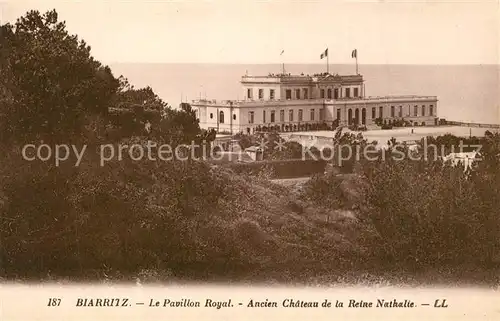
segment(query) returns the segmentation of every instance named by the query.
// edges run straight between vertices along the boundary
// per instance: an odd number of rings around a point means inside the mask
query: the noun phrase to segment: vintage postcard
[[[500,5],[498,1],[186,1],[0,1],[0,320],[337,320],[500,320]]]

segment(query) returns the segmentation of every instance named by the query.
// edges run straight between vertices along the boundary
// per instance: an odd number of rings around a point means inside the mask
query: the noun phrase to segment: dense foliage
[[[190,159],[186,161],[167,161],[133,160],[127,153],[122,160],[113,159],[101,166],[95,147],[102,144],[144,145],[149,140],[174,146],[215,140],[215,133],[201,130],[193,110],[187,103],[173,110],[149,88],[136,89],[123,77],[115,78],[110,69],[92,58],[88,44],[68,33],[54,10],[43,14],[31,10],[14,25],[0,26],[0,146],[0,278],[29,278],[70,277],[74,279],[126,279],[150,277],[157,280],[236,279],[294,281],[340,281],[343,274],[367,272],[372,275],[399,272],[411,277],[419,271],[446,268],[461,279],[464,269],[474,270],[479,279],[486,268],[499,272],[500,176],[499,172],[500,134],[487,133],[484,138],[469,138],[463,144],[482,144],[482,160],[470,174],[433,160],[390,160],[393,153],[408,150],[391,139],[389,150],[377,152],[386,160],[374,161],[349,156],[346,149],[332,150],[343,158],[334,163],[350,173],[317,175],[298,191],[272,183],[263,176],[250,177]],[[25,143],[37,143],[48,142],[90,146],[77,168],[73,155],[59,166],[49,162],[22,160],[20,152]],[[302,157],[302,145],[289,142],[278,148],[279,136],[269,131],[267,159],[279,161]],[[371,145],[362,136],[339,132],[333,140],[334,146],[349,145],[355,149]],[[449,151],[461,138],[446,135],[426,140]],[[243,147],[258,145],[260,136],[240,136]]]
[[[224,189],[224,185],[219,185],[207,166],[199,163],[133,161],[125,153],[125,160],[114,159],[102,167],[96,154],[99,144],[143,144],[149,139],[158,144],[169,143],[174,147],[180,144],[211,142],[215,137],[215,133],[202,131],[190,106],[186,103],[179,109],[173,109],[161,100],[150,87],[137,89],[130,85],[125,77],[114,78],[110,69],[93,58],[86,43],[67,32],[64,22],[59,22],[57,13],[53,11],[42,14],[36,11],[30,11],[13,25],[1,25],[0,127],[2,154],[0,164],[1,187],[0,200],[0,265],[5,275],[12,277],[41,277],[50,273],[58,275],[88,276],[95,271],[101,272],[111,269],[125,274],[138,272],[144,266],[152,267],[164,256],[183,256],[182,247],[190,247],[183,218],[206,213],[208,207],[215,205]],[[73,155],[59,166],[54,165],[53,159],[47,162],[22,160],[21,149],[25,143],[73,144],[80,150],[87,145],[85,157],[78,167],[74,167],[75,160]],[[172,251],[158,237],[158,233],[164,236]],[[146,131],[146,123],[152,126]],[[183,244],[179,238],[186,238]]]
[[[485,271],[497,271],[500,266],[500,174],[499,170],[500,142],[500,135],[486,132],[485,138],[460,138],[450,135],[426,138],[428,145],[434,144],[439,151],[444,150],[446,154],[453,150],[458,151],[460,140],[465,145],[472,144],[482,146],[481,151],[482,159],[474,169],[465,173],[463,166],[454,167],[432,158],[417,160],[393,157],[397,147],[400,152],[412,153],[393,139],[388,144],[392,147],[385,151],[380,151],[377,161],[360,160],[354,174],[359,183],[346,187],[347,181],[335,175],[317,177],[309,182],[305,191],[305,197],[326,206],[345,206],[350,203],[346,195],[353,194],[357,199],[356,206],[359,210],[359,218],[374,228],[376,237],[370,241],[372,254],[380,263],[380,268],[407,271],[411,273],[428,270],[446,270],[450,274],[459,275],[465,271],[474,271],[480,276]],[[416,153],[424,154],[422,149]]]
[[[90,55],[90,47],[82,40],[66,31],[65,22],[57,22],[58,16],[54,10],[41,15],[38,11],[30,11],[13,25],[3,25],[0,34],[2,46],[1,66],[2,70],[3,88],[10,100],[2,105],[2,139],[14,139],[20,141],[33,138],[51,140],[67,139],[68,135],[76,135],[82,129],[86,116],[90,114],[104,114],[119,84],[112,74],[110,69],[97,61]]]

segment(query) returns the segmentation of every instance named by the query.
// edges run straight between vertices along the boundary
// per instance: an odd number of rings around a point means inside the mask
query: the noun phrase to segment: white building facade
[[[243,76],[241,81],[244,99],[239,101],[196,100],[191,103],[192,107],[195,111],[200,122],[200,127],[206,129],[214,129],[220,132],[239,133],[251,133],[262,128],[273,128],[283,131],[298,130],[312,124],[343,125],[351,125],[355,124],[370,127],[374,126],[377,117],[384,123],[390,124],[398,120],[404,120],[419,126],[437,125],[437,96],[403,96],[365,97],[365,87],[362,75],[349,75],[345,76],[326,74],[311,76],[283,74],[266,76]]]

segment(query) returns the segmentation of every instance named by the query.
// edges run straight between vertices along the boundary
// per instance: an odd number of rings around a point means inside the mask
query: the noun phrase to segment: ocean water
[[[359,65],[359,72],[364,76],[367,96],[398,95],[434,95],[438,97],[438,117],[450,120],[483,123],[500,123],[500,65]],[[135,87],[151,86],[160,97],[175,108],[182,101],[189,101],[193,99],[204,98],[221,100],[226,99],[243,99],[240,79],[247,71],[249,75],[264,75],[281,72],[282,66],[278,64],[261,65],[231,64],[171,64],[119,63],[110,65],[116,77],[123,74]],[[311,74],[326,71],[326,64],[290,64],[285,66],[285,71],[294,74]],[[346,74],[355,74],[355,65],[332,65],[328,66],[331,73]]]

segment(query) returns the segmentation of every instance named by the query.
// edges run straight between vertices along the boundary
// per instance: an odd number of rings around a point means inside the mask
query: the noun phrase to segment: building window
[[[425,105],[422,105],[422,116],[425,116]]]
[[[320,98],[323,99],[325,98],[325,93],[324,89],[321,89],[320,92]]]
[[[341,110],[339,109],[337,109],[337,120],[341,121],[340,120],[341,116]]]
[[[350,98],[350,88],[346,88],[345,93],[346,91],[346,97],[349,98]]]
[[[359,95],[359,90],[357,87],[353,89],[354,93],[353,91],[353,96],[356,97],[360,96]]]
[[[252,124],[254,123],[254,113],[255,112],[251,111],[249,113],[249,123]]]
[[[275,111],[271,111],[270,118],[270,122],[273,123],[275,122]]]
[[[304,110],[300,109],[298,111],[298,121],[302,121],[303,119],[303,111]]]
[[[292,122],[293,122],[293,110],[289,110],[289,121]]]
[[[310,112],[310,120],[313,121],[314,121],[315,112],[314,109],[311,109]]]
[[[252,90],[253,89],[249,88],[247,90],[247,97],[250,101],[252,98]]]
[[[259,89],[258,92],[258,97],[259,99],[263,99],[264,97],[264,91],[263,89]]]
[[[374,107],[372,107],[372,119],[376,119],[376,108]]]
[[[402,117],[403,113],[403,107],[401,106],[399,106],[399,117]]]
[[[334,91],[334,99],[338,99],[339,97],[339,92],[338,88],[335,88]]]
[[[280,112],[280,122],[284,122],[285,121],[284,117],[285,119],[284,115],[286,114],[284,112],[286,111],[282,110]]]
[[[270,89],[270,100],[274,100],[275,98],[275,91],[274,89]]]
[[[290,88],[289,90],[288,88],[286,91],[286,99],[289,100],[291,99],[291,94],[292,96],[291,92]]]
[[[429,108],[429,115],[432,116],[433,116],[433,105],[430,105]]]
[[[383,108],[381,105],[379,108],[379,118],[383,118]]]
[[[213,113],[210,113],[210,119],[213,119]]]
[[[296,99],[300,99],[301,95],[300,94],[300,89],[297,89],[295,90],[296,94]]]
[[[327,93],[327,97],[328,99],[332,99],[332,90],[329,88],[328,87]]]
[[[391,117],[394,118],[395,116],[395,107],[393,106],[391,106]]]
[[[304,99],[309,99],[308,94],[308,89],[306,88],[303,89]]]
[[[417,117],[418,115],[418,107],[416,104],[414,107],[414,117]]]
[[[236,114],[233,114],[233,120],[236,120]]]
[[[263,123],[266,123],[266,112],[264,109],[263,114]]]
[[[219,121],[220,123],[224,123],[224,113],[225,112],[221,111],[219,113]]]
[[[322,121],[324,120],[324,109],[320,109],[319,112],[319,120]]]

